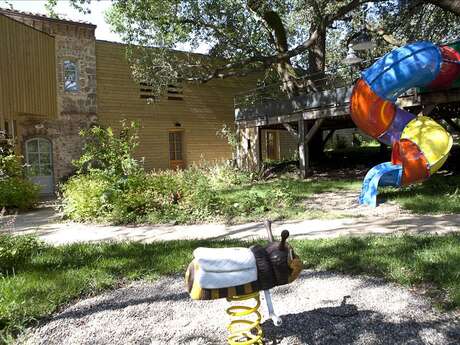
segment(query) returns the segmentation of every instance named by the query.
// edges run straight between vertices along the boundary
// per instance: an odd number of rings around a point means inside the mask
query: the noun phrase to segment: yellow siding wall
[[[145,158],[145,168],[150,169],[164,169],[169,168],[169,130],[174,129],[176,123],[180,123],[183,130],[183,146],[185,162],[189,165],[194,162],[207,161],[212,161],[231,158],[231,149],[226,140],[217,136],[216,132],[220,130],[224,124],[233,125],[234,121],[233,98],[235,93],[243,91],[251,86],[248,81],[246,88],[242,83],[241,79],[229,79],[214,81],[200,85],[184,85],[183,101],[179,101],[163,99],[150,105],[145,99],[140,99],[140,87],[131,77],[130,68],[125,58],[124,45],[97,40],[96,46],[97,68],[97,87],[98,115],[101,125],[118,128],[120,119],[137,120],[141,124],[140,137],[140,145],[137,156]]]
[[[274,129],[266,130],[265,129],[261,131],[262,137],[262,143],[261,147],[262,151],[262,159],[264,160],[268,159],[267,154],[267,131],[276,132],[276,145],[277,155],[279,160],[288,160],[294,158],[298,148],[297,138],[295,137],[286,130],[272,130]]]
[[[286,130],[280,130],[279,133],[280,156],[280,160],[287,159],[292,159],[296,157],[295,155],[298,150],[298,145],[297,138],[291,134]]]
[[[57,109],[56,90],[55,47],[54,38],[0,14],[0,121],[3,125],[4,121],[12,120],[19,114],[26,114],[37,115],[51,118],[56,116]]]

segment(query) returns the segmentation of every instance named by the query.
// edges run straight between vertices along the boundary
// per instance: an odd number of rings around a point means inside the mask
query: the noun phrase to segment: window
[[[78,71],[77,64],[74,62],[69,60],[65,60],[64,63],[64,90],[67,91],[73,92],[74,91],[78,91],[79,89],[78,76]]]
[[[182,132],[180,131],[169,132],[169,142],[170,160],[173,161],[182,161],[183,159],[182,146]]]
[[[183,89],[182,85],[173,85],[169,84],[167,90],[167,99],[170,100],[182,101],[184,99],[183,96]]]
[[[160,99],[154,95],[154,90],[153,85],[149,83],[145,82],[141,82],[139,90],[140,90],[140,98],[145,99],[149,102],[157,101]],[[183,88],[180,84],[179,86],[171,84],[167,86],[166,97],[168,100],[181,101],[183,100]]]
[[[155,101],[156,99],[153,88],[152,84],[141,82],[140,85],[140,98],[143,99],[147,99],[147,101]]]
[[[4,121],[4,128],[5,129],[0,129],[0,139],[13,139],[18,136],[17,135],[16,124],[16,120],[12,121]]]
[[[27,141],[26,144],[26,159],[28,166],[27,171],[28,177],[41,176],[52,176],[52,156],[51,143],[47,139],[39,138],[35,138]]]

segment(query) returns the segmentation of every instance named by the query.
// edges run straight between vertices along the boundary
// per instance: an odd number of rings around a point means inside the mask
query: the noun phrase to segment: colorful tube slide
[[[457,85],[460,74],[460,44],[438,46],[430,42],[422,41],[398,48],[385,55],[364,71],[354,87],[351,99],[351,115],[354,122],[362,131],[383,143],[392,146],[391,162],[382,163],[372,168],[367,174],[363,182],[359,203],[375,207],[378,186],[404,186],[426,180],[445,163],[453,143],[451,135],[439,124],[429,117],[421,115],[417,116],[400,108],[395,105],[396,98],[412,87],[432,89],[439,88],[450,88]]]

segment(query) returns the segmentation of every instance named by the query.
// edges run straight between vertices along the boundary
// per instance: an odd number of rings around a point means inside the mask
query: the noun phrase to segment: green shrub
[[[280,200],[266,200],[256,193],[245,196],[239,206],[235,207],[222,195],[222,191],[239,186],[249,185],[255,179],[251,173],[238,170],[229,162],[211,166],[193,166],[185,170],[146,173],[132,156],[138,142],[137,125],[133,123],[129,126],[122,122],[122,127],[118,135],[109,128],[94,127],[81,133],[86,142],[82,157],[74,163],[78,169],[78,174],[65,183],[61,188],[62,208],[65,216],[75,221],[98,221],[118,223],[165,223],[169,222],[190,223],[221,220],[240,214],[260,213],[267,208],[267,203],[280,204]]]
[[[222,198],[219,191],[225,188],[250,182],[251,178],[247,173],[238,171],[229,165],[218,167],[209,167],[203,168],[193,167],[180,171],[166,171],[151,173],[146,173],[142,171],[126,176],[115,176],[94,171],[86,175],[77,175],[70,179],[62,188],[62,204],[64,215],[71,219],[78,221],[105,221],[117,223],[165,223],[169,222],[190,223],[217,220],[239,212],[225,205],[226,200]],[[250,210],[255,208],[250,205],[260,204],[260,199],[253,199],[245,209]]]
[[[228,188],[237,185],[241,185],[248,184],[254,181],[255,177],[254,173],[247,171],[242,170],[235,167],[228,162],[222,162],[224,163],[213,165],[207,169],[210,182],[214,187],[219,188]]]
[[[23,177],[23,168],[21,162],[21,157],[14,154],[13,147],[10,142],[0,144],[0,209],[5,208],[11,208],[28,209],[33,207],[37,203],[40,188],[39,187]]]
[[[10,177],[19,177],[23,176],[23,171],[21,161],[21,157],[15,155],[12,143],[8,141],[6,142],[0,142],[0,179],[4,179]]]
[[[40,187],[36,185],[30,181],[24,178],[20,177],[7,177],[9,178],[0,179],[0,208],[18,208],[23,210],[32,208],[36,204],[38,200],[39,195]]]
[[[108,210],[107,201],[109,189],[111,185],[110,180],[100,174],[95,173],[88,175],[77,175],[71,178],[61,187],[62,203],[61,202],[63,213],[70,218],[77,221],[102,220]]]
[[[131,174],[136,173],[141,169],[139,163],[134,157],[134,152],[138,144],[138,129],[139,125],[135,122],[132,122],[128,125],[124,119],[121,123],[121,128],[118,132],[114,132],[111,127],[105,128],[98,126],[94,126],[89,129],[80,131],[80,135],[84,138],[85,142],[82,155],[78,160],[74,161],[74,165],[78,168],[78,173],[84,173],[92,171],[96,171],[115,176],[125,176]]]
[[[32,256],[45,246],[44,243],[33,236],[28,235],[22,236],[16,236],[0,234],[0,274],[13,273],[17,270],[16,267],[21,265],[27,261]]]
[[[0,154],[0,179],[2,178],[13,177],[20,177],[23,175],[23,171],[21,161],[21,157],[17,156],[12,153],[10,154],[4,155]]]

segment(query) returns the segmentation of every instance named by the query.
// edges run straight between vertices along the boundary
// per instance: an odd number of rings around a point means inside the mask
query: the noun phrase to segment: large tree
[[[452,0],[246,0],[112,0],[112,7],[106,18],[127,45],[134,76],[139,80],[151,84],[159,94],[170,84],[175,84],[180,81],[205,82],[213,79],[247,75],[256,72],[264,78],[281,82],[282,88],[287,94],[295,94],[300,91],[299,76],[307,73],[319,75],[329,66],[335,68],[346,51],[346,41],[350,34],[366,27],[372,32],[380,46],[368,58],[374,57],[399,44],[417,39],[441,40],[460,34],[459,8],[460,1]],[[193,48],[203,45],[209,49],[207,55],[181,53],[171,50],[184,43]],[[91,0],[71,0],[76,7],[83,11],[87,10]],[[49,0],[52,6],[57,0]]]

